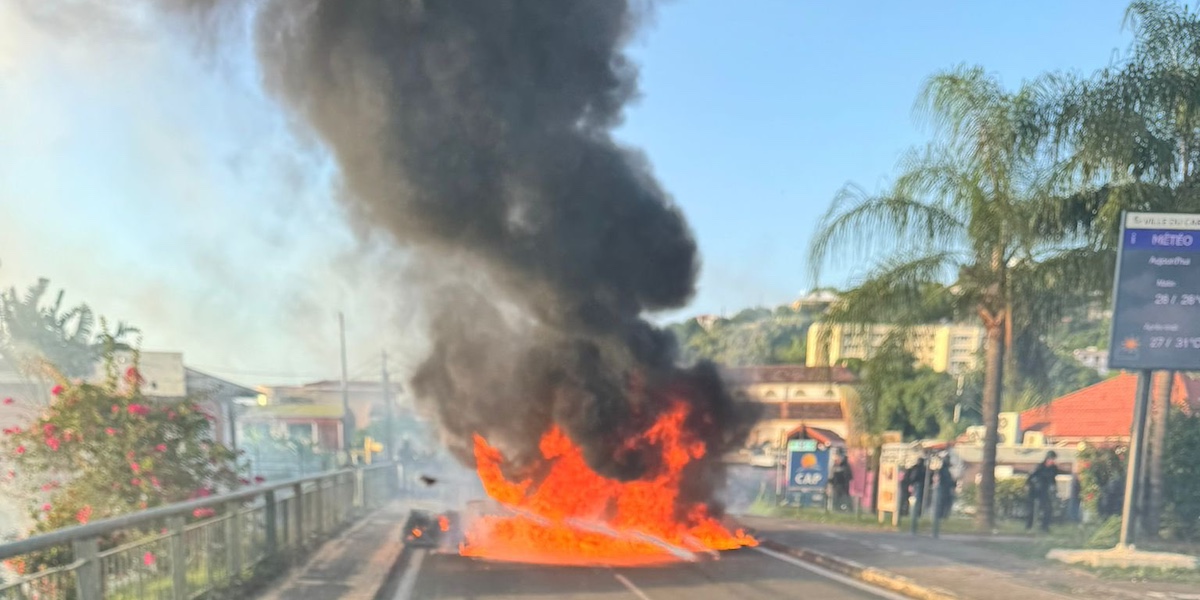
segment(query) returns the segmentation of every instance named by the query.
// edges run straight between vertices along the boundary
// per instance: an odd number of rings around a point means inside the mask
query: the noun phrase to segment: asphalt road
[[[723,553],[720,560],[642,568],[562,567],[487,562],[421,549],[412,551],[401,573],[392,600],[526,600],[535,599],[595,600],[773,600],[808,598],[818,600],[899,599],[903,597],[884,591],[880,591],[767,550],[747,549]]]

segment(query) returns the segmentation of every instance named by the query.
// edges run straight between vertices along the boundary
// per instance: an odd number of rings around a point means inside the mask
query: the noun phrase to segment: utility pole
[[[350,464],[352,455],[351,451],[354,428],[354,418],[350,410],[348,389],[347,356],[345,336],[345,329],[344,314],[339,311],[338,316],[340,339],[341,379],[341,393],[343,412],[343,447],[346,457],[346,463]]]
[[[384,446],[389,462],[395,459],[396,451],[394,444],[395,440],[394,433],[394,405],[391,398],[386,349],[382,353],[382,392],[385,411],[385,423]]]

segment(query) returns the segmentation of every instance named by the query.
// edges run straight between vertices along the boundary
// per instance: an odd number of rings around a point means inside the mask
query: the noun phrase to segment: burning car
[[[414,509],[410,513],[404,527],[405,534],[404,543],[409,546],[431,548],[435,548],[452,543],[457,530],[455,525],[458,521],[458,515],[452,512],[438,513],[426,510]]]

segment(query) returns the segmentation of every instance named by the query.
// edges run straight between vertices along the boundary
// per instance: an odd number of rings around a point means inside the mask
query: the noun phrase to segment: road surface
[[[747,549],[724,553],[720,560],[642,568],[560,567],[487,562],[415,548],[410,553],[394,585],[393,600],[528,600],[532,599],[595,600],[776,600],[799,598],[826,600],[898,600],[902,597],[822,570],[769,550]]]

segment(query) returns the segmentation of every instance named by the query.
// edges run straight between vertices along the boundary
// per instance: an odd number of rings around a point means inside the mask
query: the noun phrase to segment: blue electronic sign
[[[1161,213],[1125,213],[1115,281],[1112,334],[1108,365],[1115,369],[1157,369],[1200,370],[1200,215]]]

